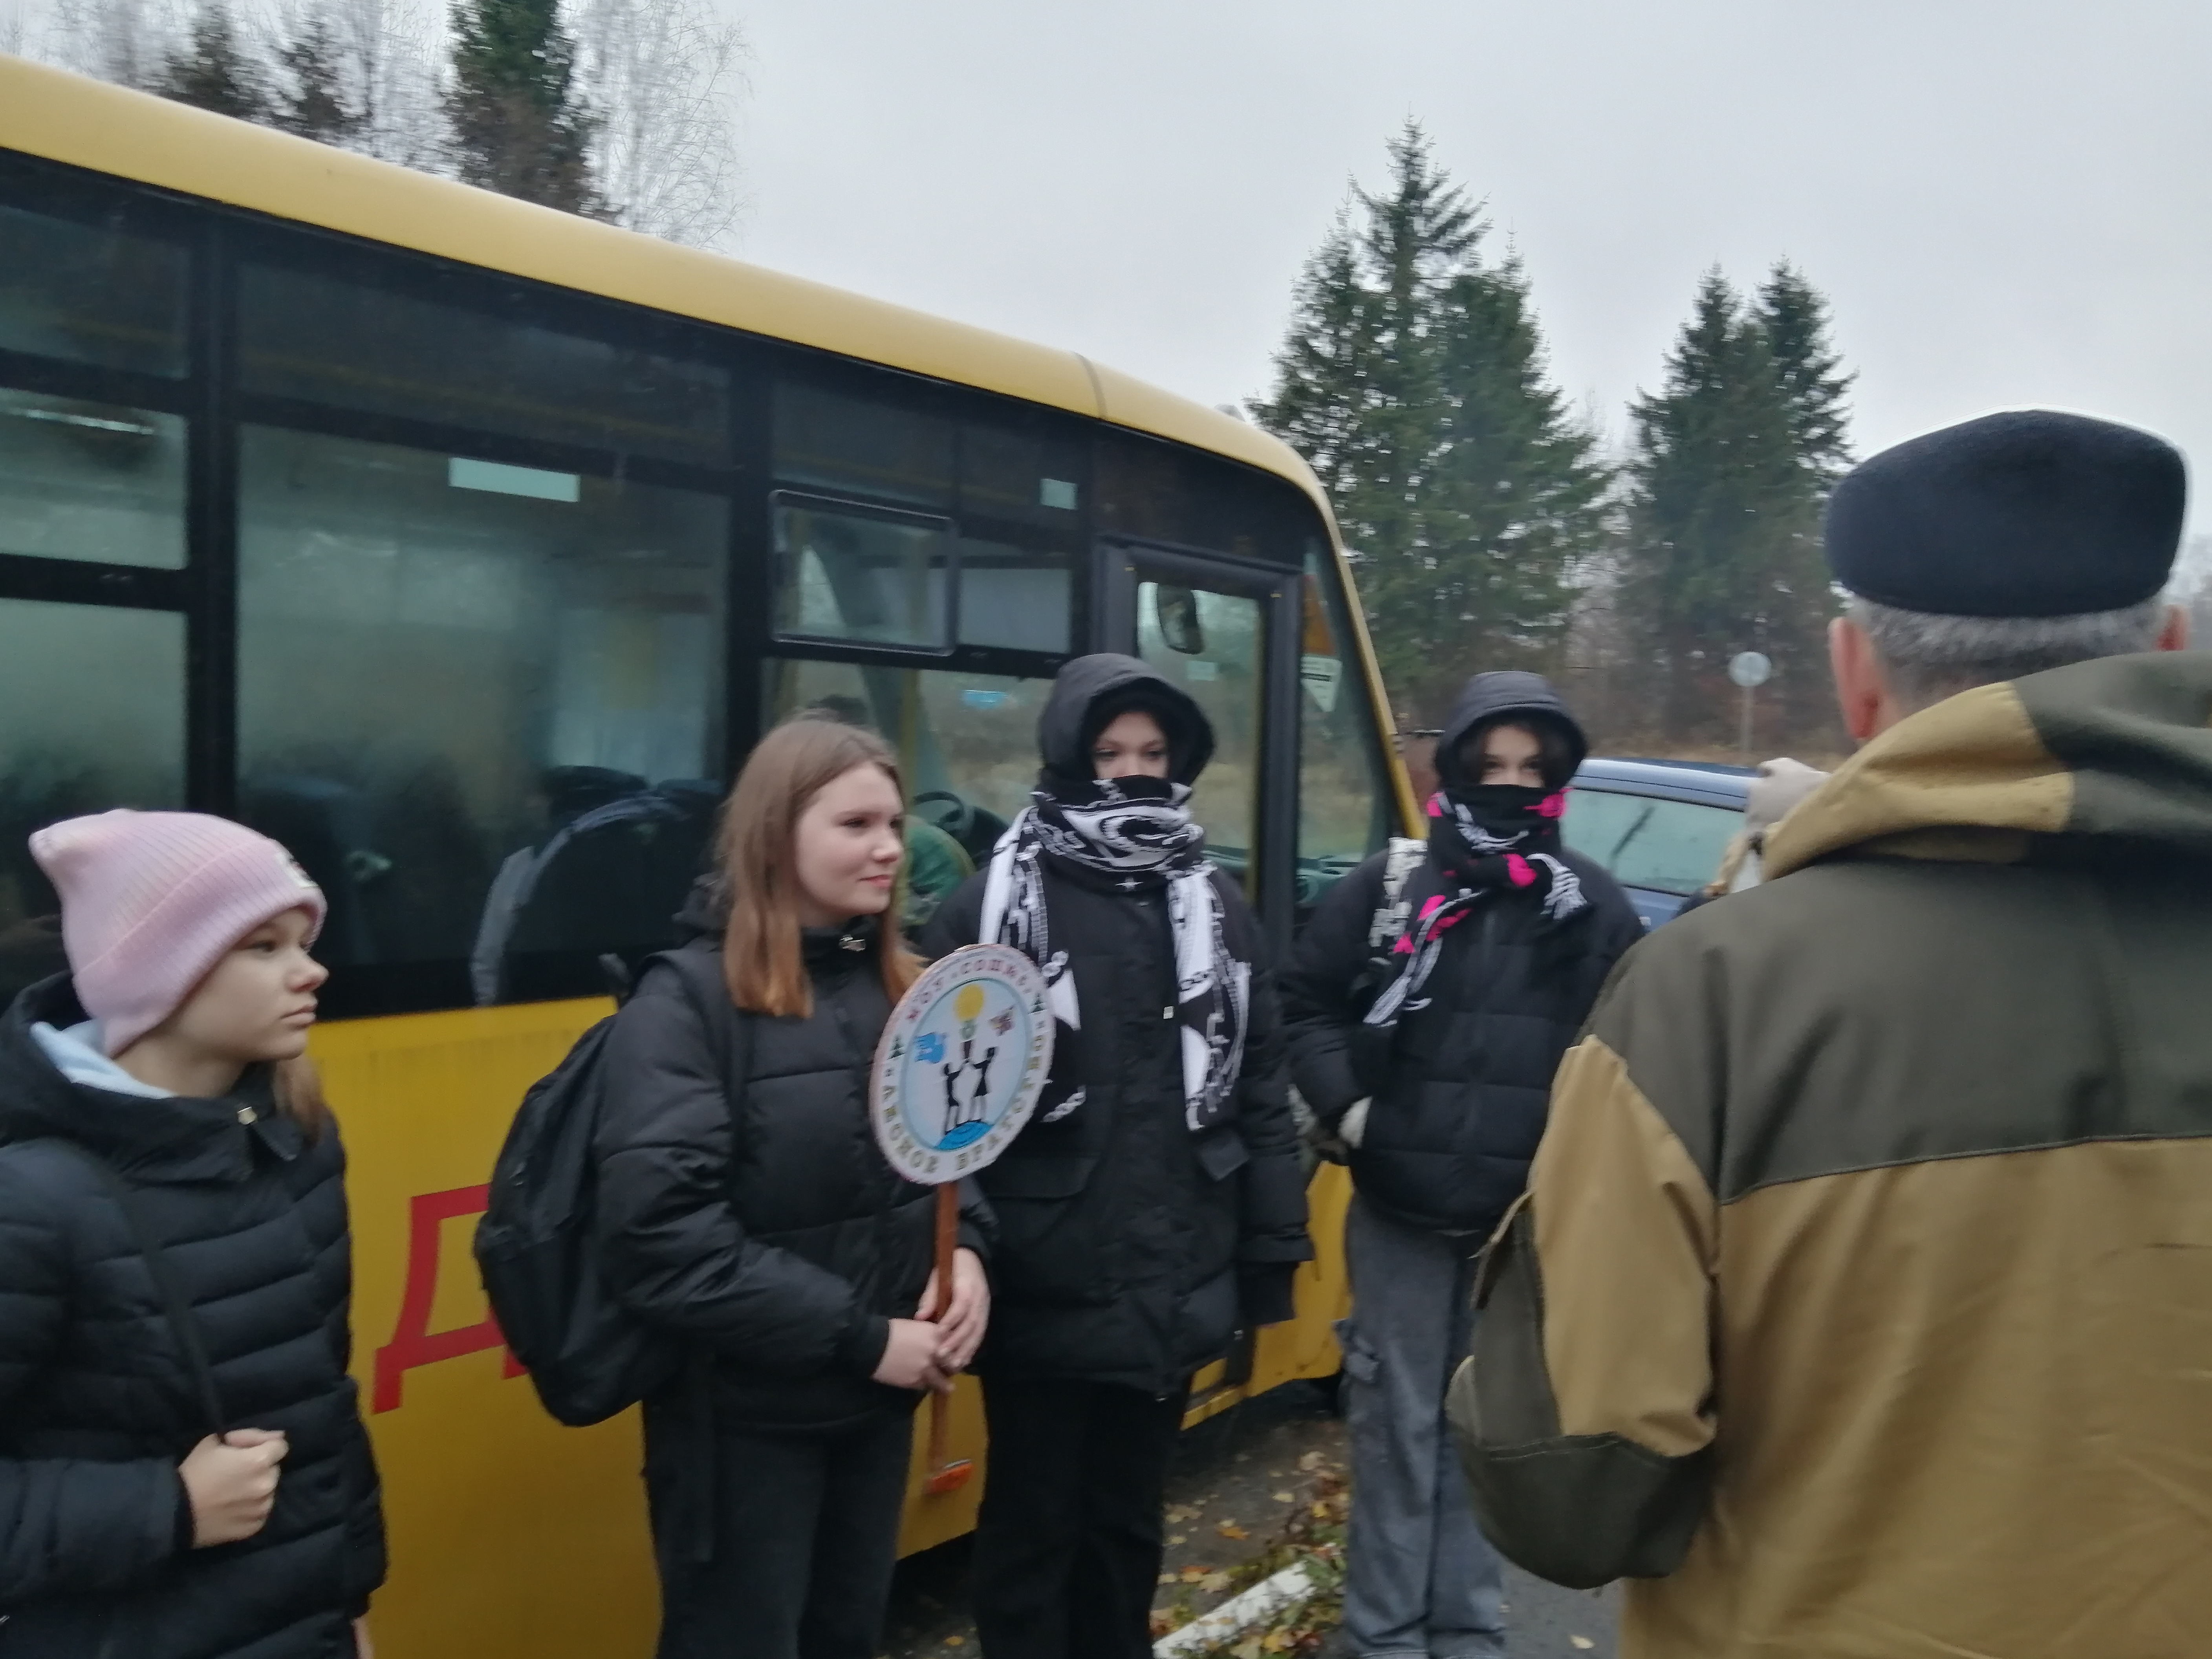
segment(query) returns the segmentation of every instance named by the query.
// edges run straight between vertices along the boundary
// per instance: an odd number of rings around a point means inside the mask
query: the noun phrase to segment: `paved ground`
[[[1206,1607],[1215,1598],[1204,1589],[1206,1577],[1261,1553],[1297,1504],[1309,1501],[1316,1482],[1341,1475],[1344,1431],[1322,1389],[1295,1383],[1270,1392],[1183,1435],[1168,1488],[1170,1549],[1158,1607]],[[964,1539],[902,1563],[891,1607],[886,1648],[890,1659],[955,1659],[975,1645],[966,1597],[968,1542]],[[1513,1659],[1613,1659],[1615,1615],[1612,1591],[1595,1595],[1561,1589],[1509,1569],[1508,1602]]]

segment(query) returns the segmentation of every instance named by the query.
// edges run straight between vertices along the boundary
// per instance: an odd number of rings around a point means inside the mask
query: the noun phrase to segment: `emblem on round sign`
[[[872,1080],[871,1119],[878,1144],[891,1165],[909,1180],[929,1184],[953,1182],[992,1163],[1028,1120],[1047,1079],[1054,1032],[1042,976],[1026,956],[1009,947],[989,944],[956,951],[926,969],[896,1007],[878,1045]]]

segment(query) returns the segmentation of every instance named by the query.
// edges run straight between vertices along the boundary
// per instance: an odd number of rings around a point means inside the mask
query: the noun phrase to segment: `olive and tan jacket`
[[[1905,720],[1860,753],[1771,834],[1766,884],[1669,924],[1631,951],[1561,1068],[1528,1195],[1499,1228],[1482,1272],[1486,1313],[1449,1405],[1483,1527],[1510,1558],[1545,1577],[1582,1587],[1629,1576],[1621,1652],[1629,1659],[2180,1659],[2212,1651],[2212,653],[2106,659],[1963,694]]]

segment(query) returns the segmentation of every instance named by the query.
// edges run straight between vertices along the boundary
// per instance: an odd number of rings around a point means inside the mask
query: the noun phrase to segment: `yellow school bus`
[[[0,980],[9,991],[55,965],[54,902],[23,848],[39,823],[108,805],[185,806],[234,816],[283,840],[331,898],[320,951],[333,970],[315,1048],[351,1150],[356,1373],[385,1478],[393,1573],[372,1615],[384,1650],[412,1659],[643,1659],[657,1625],[634,1416],[574,1431],[544,1417],[490,1320],[469,1252],[492,1160],[519,1097],[608,1006],[604,959],[651,952],[705,854],[717,801],[757,732],[794,708],[823,704],[874,723],[896,744],[941,866],[975,860],[1026,798],[1038,705],[1061,661],[1100,648],[1144,655],[1208,709],[1220,744],[1196,799],[1218,860],[1240,876],[1279,947],[1326,886],[1413,817],[1328,505],[1302,461],[1267,434],[1086,361],[412,173],[15,59],[0,57]],[[1326,1168],[1312,1187],[1320,1261],[1302,1273],[1298,1315],[1199,1379],[1194,1418],[1289,1378],[1334,1370],[1344,1183]],[[924,1548],[973,1525],[977,1484],[910,1499],[904,1544]],[[966,1382],[956,1399],[957,1449],[982,1460],[979,1401]]]

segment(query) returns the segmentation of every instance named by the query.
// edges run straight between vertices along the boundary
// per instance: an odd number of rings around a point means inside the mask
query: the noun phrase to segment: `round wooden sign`
[[[1025,955],[1008,946],[982,944],[954,951],[928,967],[897,1005],[879,1042],[872,1079],[871,1120],[879,1146],[891,1165],[912,1182],[937,1185],[956,1181],[994,1161],[1027,1121],[1047,1079],[1055,1030],[1042,974]]]

